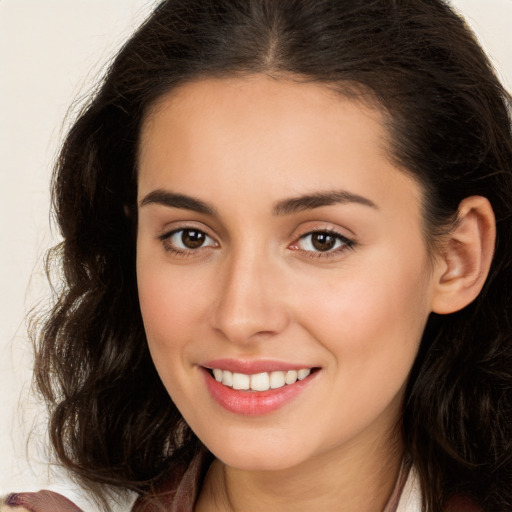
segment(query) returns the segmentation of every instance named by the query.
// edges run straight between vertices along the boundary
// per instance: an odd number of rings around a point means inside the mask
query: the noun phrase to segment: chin
[[[221,461],[228,466],[247,471],[283,471],[298,466],[308,458],[308,453],[302,443],[292,443],[290,438],[280,441],[278,436],[269,433],[264,439],[255,439],[249,440],[246,435],[243,439],[237,439],[233,436],[225,436],[223,442],[215,441],[205,443],[209,450]],[[228,444],[224,440],[229,440]]]
[[[256,453],[228,453],[224,454],[220,453],[218,456],[214,453],[215,456],[225,464],[230,467],[245,471],[282,471],[290,469],[299,465],[303,461],[303,457],[294,457],[289,454],[262,454],[261,451]]]

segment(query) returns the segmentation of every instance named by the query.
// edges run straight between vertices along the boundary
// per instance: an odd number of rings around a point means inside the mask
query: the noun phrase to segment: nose
[[[226,262],[219,276],[218,288],[219,292],[212,314],[211,320],[213,328],[221,333],[225,338],[234,343],[243,344],[272,337],[283,331],[289,322],[289,318],[284,298],[282,282],[279,270],[268,258],[260,257],[255,253],[249,254],[243,254],[235,255]]]

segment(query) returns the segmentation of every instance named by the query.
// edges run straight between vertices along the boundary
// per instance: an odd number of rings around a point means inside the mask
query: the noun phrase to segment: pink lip
[[[200,365],[210,369],[220,369],[249,375],[266,372],[296,370],[312,368],[311,364],[296,364],[283,362],[272,360],[260,360],[252,361],[248,360],[224,359],[211,360]]]
[[[207,388],[210,394],[215,401],[226,410],[236,414],[248,416],[257,416],[267,414],[274,411],[288,403],[309,386],[313,379],[317,376],[319,372],[315,372],[311,374],[306,378],[291,385],[286,385],[276,389],[271,389],[267,391],[257,392],[249,390],[236,390],[216,381],[211,374],[205,367],[199,368],[203,374]],[[251,373],[260,373],[256,371]]]

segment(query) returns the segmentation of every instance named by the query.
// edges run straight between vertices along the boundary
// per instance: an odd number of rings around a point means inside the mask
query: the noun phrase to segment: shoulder
[[[0,512],[82,512],[80,508],[63,496],[55,492],[43,490],[38,492],[20,493],[11,494],[0,500]]]

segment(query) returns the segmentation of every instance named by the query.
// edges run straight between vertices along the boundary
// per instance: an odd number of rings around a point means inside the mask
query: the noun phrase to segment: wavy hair
[[[486,511],[499,512],[512,510],[512,141],[509,98],[469,28],[443,0],[168,0],[161,3],[119,52],[97,92],[79,115],[64,143],[53,176],[53,207],[64,242],[52,250],[49,261],[62,271],[57,300],[36,333],[35,380],[50,409],[50,439],[60,462],[97,492],[109,487],[134,490],[143,495],[151,492],[156,482],[175,465],[186,463],[202,445],[182,418],[159,379],[149,354],[138,301],[135,265],[137,150],[140,128],[146,113],[158,99],[179,85],[196,79],[262,73],[323,83],[345,94],[370,96],[386,114],[393,160],[423,185],[426,240],[434,243],[441,228],[454,220],[460,200],[473,194],[488,197],[497,218],[497,242],[490,274],[479,297],[461,311],[447,316],[431,315],[407,386],[402,423],[404,440],[420,478],[425,511],[438,512],[450,495],[461,492],[474,498]]]

